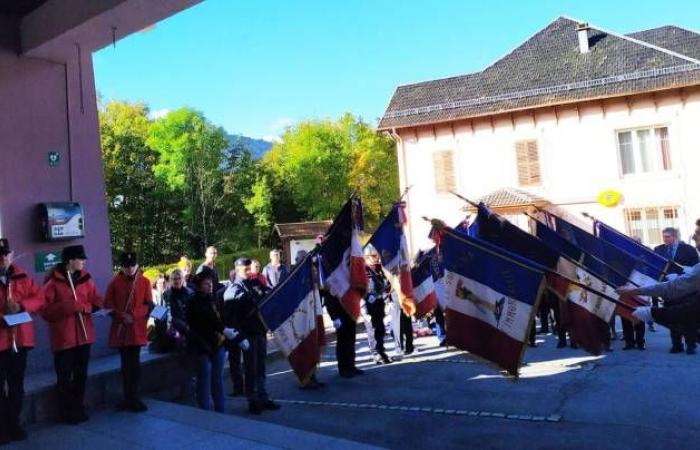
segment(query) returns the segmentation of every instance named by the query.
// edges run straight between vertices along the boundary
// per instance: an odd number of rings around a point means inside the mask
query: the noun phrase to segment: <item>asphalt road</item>
[[[647,334],[647,351],[622,351],[622,341],[614,341],[615,351],[596,358],[580,350],[556,349],[556,337],[538,335],[538,347],[527,350],[520,380],[513,381],[491,366],[477,361],[464,352],[438,347],[436,337],[425,337],[417,340],[418,353],[394,364],[378,366],[371,361],[365,338],[358,337],[358,366],[367,370],[364,375],[350,379],[339,378],[336,371],[333,342],[326,350],[318,377],[327,385],[318,391],[301,391],[285,360],[276,360],[268,365],[268,391],[284,405],[280,411],[265,413],[255,419],[390,448],[415,449],[424,448],[597,449],[700,449],[700,355],[670,355],[668,331],[659,327],[659,332]],[[248,416],[244,399],[230,398],[226,407],[232,414]]]

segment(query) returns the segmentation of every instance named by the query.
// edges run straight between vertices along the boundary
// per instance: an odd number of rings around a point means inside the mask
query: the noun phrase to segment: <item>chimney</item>
[[[590,26],[586,23],[576,23],[576,29],[578,36],[579,48],[581,54],[585,54],[589,52],[589,35]]]

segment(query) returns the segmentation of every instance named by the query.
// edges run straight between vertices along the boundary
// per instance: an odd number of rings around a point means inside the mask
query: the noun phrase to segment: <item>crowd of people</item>
[[[24,376],[28,352],[35,346],[34,327],[29,314],[40,315],[48,324],[51,349],[54,355],[57,397],[63,421],[68,424],[77,424],[89,420],[84,400],[91,346],[96,340],[94,320],[101,315],[112,320],[107,343],[120,354],[123,398],[116,407],[122,411],[145,412],[148,406],[140,399],[141,351],[148,343],[155,352],[177,351],[190,363],[196,382],[196,397],[199,408],[224,412],[224,365],[228,357],[233,396],[247,396],[249,414],[280,409],[266,391],[266,357],[269,331],[259,313],[259,302],[289,274],[278,249],[270,251],[270,262],[262,270],[259,262],[245,257],[236,260],[227,280],[220,282],[216,265],[217,249],[212,246],[206,249],[204,262],[195,270],[186,256],[170,274],[160,274],[151,282],[144,276],[135,252],[124,252],[119,259],[120,267],[101,296],[86,267],[87,256],[82,245],[64,247],[61,262],[48,273],[42,288],[13,261],[9,240],[1,238],[0,246],[0,443],[25,439],[27,435],[20,421],[24,392]],[[640,321],[636,324],[623,319],[624,350],[644,350],[646,325],[653,332],[655,321],[671,329],[671,353],[696,354],[700,316],[700,267],[697,249],[680,241],[677,229],[667,227],[663,232],[664,245],[656,246],[655,251],[686,268],[685,273],[651,286],[618,288],[620,298],[643,295],[653,297],[653,306],[637,308],[633,313]],[[369,346],[376,364],[388,364],[414,351],[412,319],[401,307],[383,268],[377,250],[369,244],[364,253],[369,284],[361,306]],[[339,376],[352,379],[364,372],[356,366],[355,356],[357,324],[344,308],[339,299],[320,286],[320,294],[337,334],[336,356]],[[558,347],[566,347],[567,329],[562,321],[557,298],[546,298],[539,312],[540,332],[547,333],[552,326],[559,337]],[[438,306],[433,313],[436,334],[442,346],[447,344],[444,313]],[[325,385],[313,374],[299,386],[303,389],[317,389]],[[386,350],[387,320],[395,342],[395,355],[390,358]],[[614,320],[605,331],[607,351],[612,351],[610,343],[616,336]],[[700,249],[700,221],[694,239]],[[535,327],[533,322],[529,344],[534,346]],[[296,256],[297,265],[307,254],[301,250]]]
[[[257,303],[287,274],[277,250],[271,251],[271,262],[261,274],[258,264],[245,257],[237,259],[228,284],[220,283],[215,265],[216,247],[207,248],[204,262],[193,274],[191,262],[184,258],[181,265],[170,273],[157,276],[152,283],[144,276],[135,252],[124,252],[119,259],[120,267],[101,296],[86,267],[87,255],[82,245],[66,246],[62,252],[62,261],[48,273],[42,288],[13,261],[9,240],[2,238],[0,242],[0,444],[28,438],[21,421],[27,353],[35,346],[34,327],[30,314],[39,315],[48,323],[51,349],[54,356],[58,409],[65,424],[77,424],[90,420],[84,404],[91,345],[96,341],[95,321],[104,316],[111,321],[107,344],[120,354],[123,398],[116,406],[120,411],[145,412],[148,406],[140,399],[141,361],[142,348],[150,343],[154,351],[179,351],[190,364],[196,377],[198,407],[224,412],[223,369],[228,352],[234,389],[232,395],[247,395],[249,413],[259,414],[264,410],[277,410],[280,406],[268,397],[265,386],[265,362],[267,351],[267,330],[259,314]]]

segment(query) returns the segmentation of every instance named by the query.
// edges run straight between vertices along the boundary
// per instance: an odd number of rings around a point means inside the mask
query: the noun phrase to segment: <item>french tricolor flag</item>
[[[414,298],[416,305],[416,315],[420,317],[432,311],[437,306],[438,302],[432,265],[433,264],[432,257],[433,253],[429,252],[411,269],[411,275],[413,288]]]
[[[440,248],[445,272],[445,293],[447,300],[446,320],[447,338],[451,345],[474,354],[497,365],[517,377],[522,357],[540,298],[545,288],[545,272],[536,268],[537,264],[484,241],[455,233],[445,229],[441,234]]]
[[[415,314],[419,317],[431,311],[417,312],[414,297],[414,293],[407,242],[403,228],[406,221],[404,210],[406,203],[400,202],[394,205],[392,209],[376,230],[369,242],[376,249],[380,256],[383,269],[391,274],[392,283],[399,294],[399,298],[402,309],[408,316]]]
[[[315,366],[320,362],[320,349],[324,340],[324,328],[319,324],[318,317],[322,314],[319,294],[313,284],[312,256],[309,255],[268,295],[260,308],[262,318],[267,326],[272,332],[279,348],[286,355],[295,374],[302,383],[306,382],[314,372]]]
[[[337,297],[348,314],[356,321],[360,316],[360,302],[367,289],[368,279],[359,234],[363,226],[362,207],[359,199],[353,196],[345,205],[337,216],[324,238],[319,251],[321,270],[324,275],[323,284],[333,296]]]

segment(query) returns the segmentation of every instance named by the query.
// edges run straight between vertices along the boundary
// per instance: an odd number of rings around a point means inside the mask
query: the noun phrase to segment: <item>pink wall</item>
[[[108,219],[104,193],[103,167],[101,159],[96,100],[91,54],[88,50],[82,53],[82,86],[76,49],[66,63],[18,56],[18,29],[16,20],[0,17],[0,234],[9,239],[19,264],[41,282],[44,274],[34,274],[34,252],[59,251],[64,245],[84,244],[89,257],[88,267],[102,293],[111,275],[111,262]],[[82,204],[85,214],[86,239],[66,242],[41,242],[36,235],[36,208],[38,203],[48,201],[75,201]],[[52,365],[45,323],[37,319],[38,342],[36,349],[29,354],[29,370],[50,369]],[[99,341],[93,348],[93,356],[107,352],[105,323],[98,324]],[[49,151],[58,151],[61,156],[60,166],[53,168],[49,167],[47,157]]]

